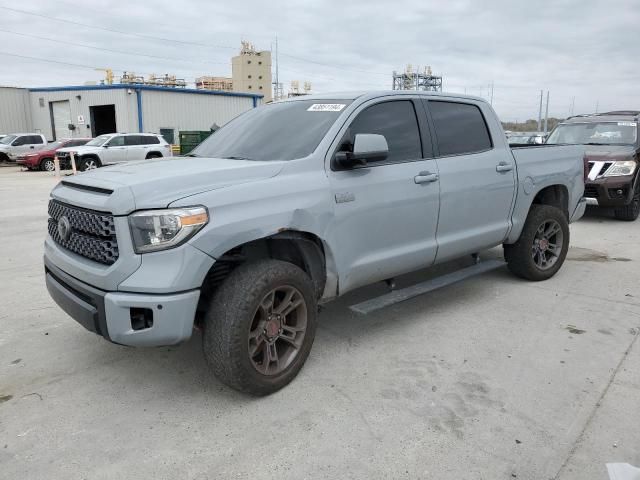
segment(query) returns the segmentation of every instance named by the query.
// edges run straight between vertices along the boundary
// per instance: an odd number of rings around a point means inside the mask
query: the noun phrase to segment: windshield
[[[631,145],[635,144],[637,137],[637,122],[621,121],[619,122],[596,122],[580,123],[560,124],[550,135],[546,143],[549,144],[593,144],[616,145]]]
[[[47,148],[52,150],[60,148],[65,142],[63,141],[56,141],[49,143],[47,146]]]
[[[10,135],[6,136],[1,139],[0,140],[0,144],[4,144],[7,145],[11,143],[17,136],[15,135]]]
[[[93,139],[84,145],[89,146],[102,146],[105,142],[111,138],[111,135],[102,135]]]
[[[326,100],[322,101],[302,100],[272,104],[250,110],[233,120],[213,134],[189,154],[194,156],[266,161],[273,160],[291,160],[308,156],[313,152],[331,126],[351,100]]]

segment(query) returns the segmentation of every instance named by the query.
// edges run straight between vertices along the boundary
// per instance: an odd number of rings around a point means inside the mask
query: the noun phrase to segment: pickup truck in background
[[[0,162],[16,161],[18,157],[28,153],[40,150],[47,146],[47,141],[43,134],[29,133],[17,133],[7,135],[0,139]]]
[[[585,208],[583,146],[544,146],[510,149],[498,118],[487,102],[473,97],[422,92],[398,91],[301,97],[252,109],[229,122],[185,157],[120,164],[63,180],[51,193],[44,259],[47,287],[54,300],[84,327],[115,343],[133,346],[172,345],[189,339],[195,326],[202,328],[204,354],[217,378],[236,389],[261,396],[282,388],[296,376],[309,354],[317,326],[317,306],[354,289],[503,244],[507,265],[516,276],[535,281],[548,279],[562,267],[569,244],[569,223],[582,217]]]
[[[612,209],[617,220],[635,221],[640,213],[640,144],[639,126],[640,122],[640,111],[614,111],[605,113],[574,116],[557,125],[550,135],[546,143],[550,145],[584,145],[586,149],[585,155],[588,171],[585,188],[585,196],[588,204],[600,208]]]

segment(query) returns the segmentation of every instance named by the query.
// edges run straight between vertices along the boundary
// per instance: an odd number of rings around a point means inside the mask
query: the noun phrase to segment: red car
[[[66,147],[71,147],[83,145],[90,141],[90,138],[75,138],[71,139],[63,139],[50,143],[42,149],[25,155],[19,156],[17,159],[17,164],[21,165],[31,170],[53,171],[55,169],[54,160],[55,154],[58,149]],[[69,167],[66,165],[60,165],[60,168]]]

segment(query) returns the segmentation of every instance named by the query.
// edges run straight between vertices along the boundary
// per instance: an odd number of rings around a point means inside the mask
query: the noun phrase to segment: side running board
[[[360,314],[368,314],[378,310],[407,300],[443,287],[448,286],[474,276],[505,266],[507,264],[502,260],[490,260],[482,261],[476,264],[426,281],[384,294],[379,296],[351,306],[350,309],[354,312]]]

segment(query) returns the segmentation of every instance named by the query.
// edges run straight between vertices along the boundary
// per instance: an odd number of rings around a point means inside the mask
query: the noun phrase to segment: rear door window
[[[479,107],[472,104],[429,100],[428,107],[432,119],[441,156],[468,154],[492,149],[492,143],[488,128]]]
[[[42,137],[41,137],[38,135],[33,135],[28,137],[28,142],[26,143],[33,144],[42,144],[44,143]]]
[[[347,131],[341,142],[340,151],[352,151],[355,135],[360,133],[367,134],[377,134],[384,135],[388,144],[389,152],[387,159],[381,163],[390,163],[422,159],[422,151],[419,127],[413,102],[408,100],[401,101],[390,101],[376,104],[363,110],[354,120]]]

